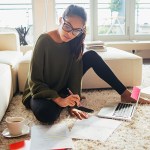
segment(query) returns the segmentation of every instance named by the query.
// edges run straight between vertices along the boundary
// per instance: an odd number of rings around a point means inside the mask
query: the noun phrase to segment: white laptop
[[[117,119],[122,120],[130,121],[132,118],[136,108],[137,107],[140,95],[140,89],[137,87],[133,87],[132,93],[131,96],[133,98],[136,100],[136,103],[126,103],[120,102],[115,104],[117,105],[104,107],[99,111],[98,116],[98,117],[107,118]]]

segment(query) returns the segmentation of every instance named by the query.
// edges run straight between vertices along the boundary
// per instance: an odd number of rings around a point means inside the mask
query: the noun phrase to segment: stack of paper
[[[69,133],[68,129],[65,124],[57,124],[59,125],[54,125],[50,126],[42,125],[33,126],[31,129],[31,145],[30,150],[41,150],[58,149],[63,149],[65,148],[70,149],[68,148],[73,149],[73,145],[72,140],[69,136],[68,131]]]
[[[72,138],[81,139],[100,140],[102,142],[106,141],[107,139],[114,131],[122,122],[122,121],[113,120],[111,119],[107,119],[99,118],[95,116],[93,116],[87,119],[81,120],[76,121],[76,122],[73,127],[70,134],[70,135]]]
[[[65,124],[59,124],[50,126],[46,125],[37,125],[32,127],[31,130],[31,139],[30,150],[40,150],[59,149],[74,149],[72,138],[82,139],[99,140],[103,142],[107,140],[107,139],[113,132],[122,122],[123,121],[119,121],[110,119],[105,119],[94,116],[90,117],[90,118],[82,120],[77,120],[74,125],[69,136],[69,132],[68,129]]]
[[[150,98],[150,87],[145,87],[147,88],[143,88],[141,91],[141,96],[146,98]]]
[[[96,42],[91,42],[84,44],[87,46],[85,46],[87,50],[91,50],[102,51],[106,51],[106,47],[104,46],[104,42],[100,41],[94,41]]]
[[[99,45],[103,46],[104,44],[104,42],[102,41],[93,41],[89,42],[85,42],[85,44],[88,46],[95,45]]]

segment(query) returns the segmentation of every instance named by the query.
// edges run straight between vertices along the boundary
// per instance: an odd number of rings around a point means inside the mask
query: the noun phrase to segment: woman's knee
[[[41,99],[43,100],[39,99],[32,99],[31,102],[31,109],[37,120],[44,123],[48,123],[52,124],[59,116],[62,110],[62,108],[60,107],[55,103],[51,101],[46,99]]]
[[[51,112],[46,109],[44,107],[42,108],[37,112],[35,113],[33,112],[37,120],[43,123],[50,123],[50,124],[54,123],[54,120],[55,122],[58,118],[60,114],[60,112],[52,112],[51,110]]]
[[[101,58],[99,54],[96,52],[92,50],[85,52],[83,56],[83,59],[88,59],[89,60],[93,59],[94,61],[97,57],[100,58]]]

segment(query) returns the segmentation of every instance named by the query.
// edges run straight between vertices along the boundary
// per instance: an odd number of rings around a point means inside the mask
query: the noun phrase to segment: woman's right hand
[[[64,107],[71,106],[72,107],[76,105],[76,103],[78,107],[80,104],[80,98],[78,94],[74,94],[70,95],[68,97],[64,98],[59,97],[52,100],[60,106],[60,107]]]
[[[81,120],[83,119],[87,119],[88,117],[88,113],[82,111],[75,108],[71,108],[70,107],[69,112],[72,116],[76,117]]]

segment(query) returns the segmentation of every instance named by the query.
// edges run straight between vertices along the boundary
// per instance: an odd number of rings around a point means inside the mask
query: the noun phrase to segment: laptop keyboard
[[[133,109],[133,108],[135,105],[123,103],[118,103],[118,104],[113,114],[113,116],[120,117],[125,117],[126,118],[131,116]]]

